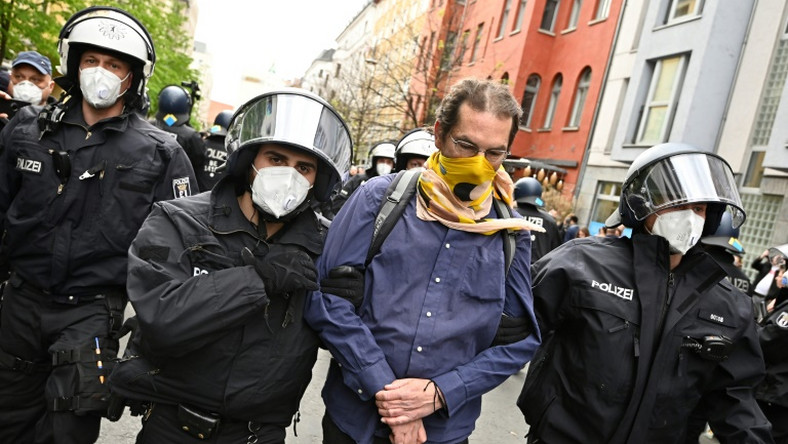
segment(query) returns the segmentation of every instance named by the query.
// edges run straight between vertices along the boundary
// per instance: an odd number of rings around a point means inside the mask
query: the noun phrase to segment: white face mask
[[[651,230],[652,234],[665,238],[670,244],[671,253],[683,255],[698,242],[702,234],[705,223],[705,219],[690,209],[675,211],[658,215],[654,224]]]
[[[41,103],[43,96],[43,91],[36,85],[30,81],[26,80],[13,86],[13,98],[17,100],[24,101],[34,105],[37,105]]]
[[[84,98],[93,108],[102,109],[108,108],[115,104],[121,94],[120,89],[122,82],[126,80],[130,73],[125,78],[121,79],[111,72],[101,67],[84,68],[80,72],[80,87]]]
[[[306,198],[311,186],[308,180],[294,168],[281,166],[259,168],[252,184],[252,198],[254,203],[264,211],[278,218],[290,213],[298,207]]]
[[[382,176],[383,175],[389,174],[392,170],[392,166],[386,163],[381,162],[376,164],[376,170],[377,174]]]

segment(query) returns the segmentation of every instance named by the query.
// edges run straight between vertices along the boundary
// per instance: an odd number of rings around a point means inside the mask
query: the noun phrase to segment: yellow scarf
[[[492,199],[498,198],[512,207],[514,185],[509,176],[502,167],[496,171],[483,155],[464,158],[449,158],[437,152],[433,153],[424,165],[425,169],[420,176],[418,184],[417,217],[425,221],[437,221],[450,228],[462,231],[491,235],[503,229],[526,230],[544,232],[543,228],[530,223],[521,218],[486,219],[492,205]]]

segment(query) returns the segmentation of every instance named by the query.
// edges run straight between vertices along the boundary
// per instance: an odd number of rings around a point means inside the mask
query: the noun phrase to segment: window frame
[[[568,123],[568,127],[573,128],[579,128],[586,101],[590,87],[592,71],[590,67],[585,67],[581,73],[578,79],[577,87],[575,91],[575,96],[571,113],[570,114],[570,118]]]
[[[519,0],[515,21],[513,26],[512,33],[515,33],[521,31],[524,18],[525,11],[527,3],[527,0]]]
[[[521,107],[523,113],[519,122],[519,126],[526,128],[530,128],[533,121],[533,115],[540,87],[541,87],[541,77],[537,74],[533,72],[527,79],[521,103]],[[526,97],[529,93],[531,97],[527,112],[526,111]],[[535,85],[531,84],[531,79],[535,80]],[[527,118],[525,122],[523,122],[523,118]]]
[[[575,30],[577,27],[579,22],[580,12],[582,8],[582,0],[572,0],[572,7],[567,25],[566,30]]]
[[[664,142],[672,125],[685,74],[688,56],[685,53],[657,59],[653,63],[653,68],[647,95],[642,104],[642,110],[637,129],[635,141],[638,145],[650,145]],[[673,59],[678,59],[679,63],[676,69],[669,98],[666,100],[654,100],[653,97],[660,82],[663,70],[664,62]],[[659,107],[666,107],[662,126],[657,140],[645,140],[644,135],[651,115],[650,111]]]
[[[610,11],[612,0],[598,0],[595,11],[594,20],[602,20],[608,18]]]
[[[668,24],[684,21],[699,16],[702,10],[703,0],[671,0],[670,4],[668,8],[665,23]],[[680,16],[676,16],[677,9],[680,7],[682,2],[694,2],[694,6],[692,10]]]
[[[501,18],[499,22],[499,26],[498,31],[496,34],[496,39],[500,39],[504,37],[504,35],[506,28],[506,22],[507,22],[512,0],[504,0],[503,8],[501,14]]]
[[[555,115],[563,84],[563,77],[561,73],[559,73],[554,76],[550,92],[550,96],[546,113],[541,129],[546,130],[551,129],[555,119]]]
[[[481,38],[483,34],[484,22],[481,22],[477,27],[475,39],[473,45],[470,59],[468,63],[475,63],[481,41]]]
[[[545,5],[539,27],[539,30],[544,31],[550,33],[554,33],[556,21],[558,13],[560,6],[560,0],[546,0]],[[548,28],[544,27],[550,3],[554,5],[551,14],[552,14],[551,19],[550,17],[551,22]]]

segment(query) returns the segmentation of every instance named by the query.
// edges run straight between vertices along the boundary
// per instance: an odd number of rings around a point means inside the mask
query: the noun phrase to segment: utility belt
[[[23,278],[16,272],[12,272],[8,282],[12,287],[21,289],[28,292],[34,293],[42,297],[61,304],[74,305],[91,303],[101,299],[106,303],[110,317],[110,333],[112,337],[116,337],[122,326],[127,297],[125,290],[122,286],[112,287],[108,287],[94,294],[72,295],[64,295],[54,294],[46,290],[40,288],[30,283]]]
[[[208,412],[189,406],[158,403],[151,403],[144,417],[143,421],[147,420],[151,415],[161,415],[166,421],[170,422],[182,431],[199,440],[207,440],[218,433],[220,429],[230,432],[233,428],[233,435],[238,431],[249,434],[249,442],[255,442],[259,431],[263,428],[263,424],[255,421],[245,421],[222,417],[216,413]]]

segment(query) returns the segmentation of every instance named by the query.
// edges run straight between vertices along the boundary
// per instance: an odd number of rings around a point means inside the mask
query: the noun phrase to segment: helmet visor
[[[238,111],[230,126],[225,144],[229,147],[239,149],[249,144],[278,143],[286,144],[318,157],[329,171],[323,170],[338,181],[342,172],[349,170],[352,145],[349,133],[345,124],[333,110],[319,101],[307,96],[296,93],[277,93],[261,96],[256,100],[251,101]]]
[[[729,206],[734,228],[739,227],[744,221],[745,216],[740,198],[731,169],[724,160],[716,156],[703,153],[689,153],[668,157],[656,163],[633,180],[624,192],[625,201],[637,220],[643,220],[649,215],[663,209],[696,202],[719,203]]]

